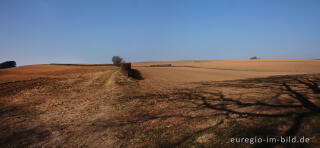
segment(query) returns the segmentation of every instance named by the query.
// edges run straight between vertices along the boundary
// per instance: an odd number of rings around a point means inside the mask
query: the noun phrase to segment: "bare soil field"
[[[57,147],[61,146],[65,147],[82,146],[89,145],[93,147],[101,145],[113,145],[114,136],[107,129],[103,130],[98,130],[94,128],[95,120],[108,119],[113,116],[113,109],[112,100],[117,91],[114,86],[115,75],[118,74],[118,68],[113,66],[67,66],[45,65],[34,65],[1,70],[0,73],[0,113],[1,121],[0,128],[1,130],[0,147],[53,147]]]
[[[162,79],[172,81],[190,82],[205,81],[213,81],[230,80],[251,78],[260,77],[272,76],[277,75],[308,74],[315,73],[320,73],[320,60],[304,60],[282,59],[257,59],[255,60],[228,60],[194,61],[185,61],[163,62],[146,62],[136,63],[132,66],[136,66],[139,70],[143,72],[146,77],[153,79]],[[148,67],[151,65],[165,65],[169,64],[173,65],[169,67]]]
[[[123,76],[117,67],[109,66],[35,65],[0,70],[0,131],[0,147],[315,147],[320,144],[320,88],[320,60],[290,60],[280,59],[278,60],[241,60],[157,62],[133,63],[133,67],[141,72],[143,80],[137,80]],[[245,137],[280,137],[287,136],[307,137],[311,139],[310,144],[288,143],[231,143],[230,138]],[[152,65],[160,65],[162,64],[173,64],[169,67],[148,67]]]

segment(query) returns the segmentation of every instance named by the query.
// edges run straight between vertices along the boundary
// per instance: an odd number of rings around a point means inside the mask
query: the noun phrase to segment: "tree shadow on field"
[[[16,131],[10,133],[6,133],[5,135],[0,134],[2,135],[2,138],[0,138],[0,146],[3,147],[10,147],[10,145],[16,147],[23,147],[30,146],[40,141],[43,141],[49,137],[51,133],[50,132],[50,131],[45,128],[47,127],[43,127],[39,126],[38,127],[30,128],[23,128],[21,127],[16,130]]]
[[[124,105],[129,102],[137,102],[141,103],[131,110],[129,115],[110,121],[101,121],[97,122],[96,126],[102,128],[107,128],[112,127],[126,129],[125,133],[134,128],[134,135],[147,135],[144,137],[140,137],[142,141],[155,147],[242,147],[272,147],[279,145],[286,147],[308,147],[313,145],[307,144],[257,143],[253,144],[241,143],[230,143],[230,138],[235,137],[261,137],[300,136],[305,133],[311,137],[317,136],[304,128],[306,122],[308,117],[319,116],[319,104],[320,104],[318,83],[320,83],[319,74],[313,75],[279,76],[264,78],[260,78],[240,80],[208,82],[194,83],[198,86],[191,89],[179,89],[173,90],[169,93],[152,93],[143,95],[131,96],[127,96],[119,99],[119,103]],[[208,134],[215,135],[204,143],[197,142],[202,136]],[[149,131],[160,131],[155,133]],[[157,141],[153,143],[149,141]]]
[[[219,111],[224,111],[231,114],[236,114],[240,117],[248,118],[257,117],[264,117],[265,120],[270,121],[269,118],[273,118],[272,122],[277,122],[272,126],[279,126],[279,122],[273,120],[282,117],[287,118],[293,123],[286,131],[282,132],[274,128],[271,131],[268,127],[273,125],[263,126],[264,122],[260,123],[253,128],[243,125],[239,127],[245,129],[239,134],[234,134],[242,137],[248,137],[261,136],[263,137],[272,136],[276,137],[281,136],[296,136],[302,129],[301,128],[305,118],[316,115],[319,115],[320,110],[319,105],[319,90],[318,83],[320,82],[317,75],[311,76],[302,75],[298,76],[292,76],[272,77],[260,79],[250,79],[244,80],[234,81],[230,84],[222,83],[223,86],[232,87],[236,87],[258,89],[269,89],[276,94],[276,98],[273,98],[274,101],[270,100],[270,102],[259,99],[253,102],[247,103],[242,99],[226,98],[222,92],[214,93],[208,92],[202,93],[199,97],[203,101],[203,105],[208,108]],[[306,147],[311,146],[306,144],[292,144],[289,143],[282,145],[286,147]],[[271,144],[264,143],[255,145],[252,147],[272,147],[276,145],[276,143]],[[278,97],[282,95],[287,95],[291,98],[284,98],[287,100],[292,99],[286,103],[282,103],[276,100],[285,100]],[[238,111],[239,108],[251,107],[253,106],[258,106],[252,111]],[[208,84],[207,82],[205,87],[212,87],[219,86],[219,84]],[[258,128],[266,134],[255,134]],[[257,113],[263,110],[267,111],[267,113]],[[203,95],[205,94],[210,94],[205,97]],[[279,110],[279,113],[274,111]],[[229,107],[233,105],[236,107]]]

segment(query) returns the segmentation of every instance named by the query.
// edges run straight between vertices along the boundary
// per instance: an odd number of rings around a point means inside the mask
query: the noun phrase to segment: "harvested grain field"
[[[117,92],[114,86],[114,79],[119,69],[113,66],[67,66],[45,65],[34,65],[2,70],[0,71],[1,79],[0,90],[1,126],[1,138],[0,143],[1,147],[7,146],[22,147],[26,146],[37,147],[46,146],[50,147],[55,146],[61,146],[66,147],[90,145],[92,146],[107,145],[111,145],[115,142],[112,134],[109,130],[95,131],[98,129],[89,129],[95,124],[95,120],[102,119],[110,119],[113,115],[113,111],[112,100]]]
[[[254,60],[225,60],[191,61],[158,62],[143,62],[134,64],[139,70],[143,71],[145,76],[151,79],[163,79],[171,81],[191,82],[204,81],[213,81],[230,80],[263,77],[278,75],[310,74],[315,73],[320,73],[320,60],[305,60],[283,59],[258,59]],[[152,67],[152,65],[166,65],[171,63],[171,67]]]
[[[133,68],[139,70],[144,80],[128,78],[121,74],[119,68],[112,66],[51,65],[34,65],[0,70],[0,104],[1,130],[0,147],[7,147],[130,147],[259,147],[263,146],[272,147],[313,147],[320,144],[320,131],[318,126],[320,122],[320,68],[320,60],[293,60],[279,59],[275,60],[239,60],[155,62],[133,63]],[[310,143],[231,143],[229,138],[238,137],[256,137],[270,137],[293,136],[310,138]],[[158,67],[149,65],[168,65]]]

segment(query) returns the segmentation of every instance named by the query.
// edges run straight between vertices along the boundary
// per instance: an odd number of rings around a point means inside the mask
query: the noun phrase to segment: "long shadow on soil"
[[[89,126],[88,130],[94,132],[102,131],[109,127],[119,132],[118,137],[123,146],[129,146],[126,142],[132,139],[137,138],[144,139],[141,141],[156,147],[186,147],[197,144],[193,141],[205,133],[215,134],[220,140],[211,141],[209,147],[217,146],[220,147],[238,147],[238,144],[231,144],[227,142],[232,137],[259,137],[300,136],[303,130],[302,126],[306,119],[315,115],[319,115],[319,92],[320,74],[312,75],[282,76],[263,78],[229,81],[195,83],[196,87],[188,89],[180,89],[172,90],[168,93],[158,92],[142,95],[125,96],[119,99],[118,103],[124,106],[133,106],[129,103],[138,102],[135,107],[129,109],[124,107],[125,113],[115,117],[111,120],[103,120],[97,119],[94,125]],[[31,145],[41,140],[51,134],[46,131],[46,127],[38,127],[34,129],[20,129],[5,138],[0,138],[0,145],[4,145],[17,143]],[[251,145],[251,147],[272,147],[277,145],[275,142],[270,144],[261,144]],[[307,147],[310,145],[301,145],[297,144],[293,145],[282,145],[288,147]],[[34,138],[22,141],[28,134]],[[202,127],[195,127],[193,123],[205,125]],[[213,123],[209,122],[210,118],[218,120]],[[278,129],[281,126],[287,126],[282,130]],[[237,120],[246,120],[251,122],[241,122]],[[170,134],[172,135],[167,137],[164,136]],[[194,145],[200,147],[204,145]]]
[[[319,75],[297,75],[295,76],[279,76],[264,78],[217,82],[209,82],[197,83],[197,88],[175,90],[170,93],[147,94],[142,96],[131,96],[122,98],[119,102],[124,104],[133,100],[140,101],[143,107],[132,110],[131,114],[123,119],[118,119],[111,121],[104,121],[99,125],[105,128],[111,127],[134,126],[138,127],[155,120],[159,122],[171,119],[181,119],[182,122],[173,123],[177,128],[170,129],[179,132],[185,132],[183,137],[173,140],[166,140],[157,144],[156,147],[184,147],[191,139],[209,131],[215,129],[215,134],[219,136],[227,135],[224,140],[228,140],[229,137],[240,136],[255,137],[253,136],[268,137],[293,136],[302,130],[301,126],[305,118],[315,115],[319,115]],[[213,119],[218,117],[222,117],[214,124],[198,130],[192,130],[187,128],[188,124],[195,121],[204,122],[209,119]],[[258,119],[263,121],[249,125],[243,124],[237,124],[237,128],[232,126],[226,127],[221,125],[228,122],[239,119],[246,119],[254,121]],[[224,147],[237,147],[237,144],[231,144],[226,141],[223,143],[212,143],[212,146],[216,145]],[[251,145],[251,147],[272,147],[280,143],[273,143],[269,144],[263,143],[261,144]],[[282,146],[289,147],[307,147],[311,145],[298,144],[292,145],[288,144]],[[168,107],[164,109],[157,109],[157,104],[162,104],[169,103]],[[284,130],[279,130],[279,126],[289,126]],[[234,128],[230,132],[222,128]],[[244,93],[240,90],[249,91]],[[195,115],[190,115],[193,113],[199,113]],[[179,128],[187,129],[181,131]],[[135,132],[144,132],[136,130]],[[264,121],[271,121],[269,123]]]

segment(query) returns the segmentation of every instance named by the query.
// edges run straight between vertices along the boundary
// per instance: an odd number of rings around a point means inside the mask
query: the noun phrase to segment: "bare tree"
[[[117,66],[121,66],[120,65],[123,61],[123,59],[119,56],[113,56],[112,59],[113,64]]]
[[[251,60],[258,59],[260,59],[256,56],[250,58]]]

